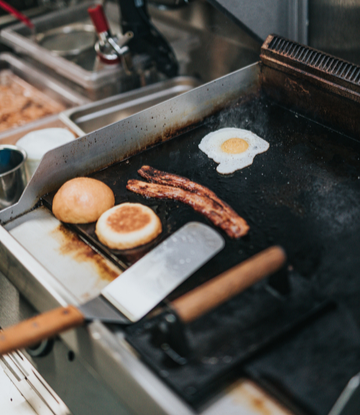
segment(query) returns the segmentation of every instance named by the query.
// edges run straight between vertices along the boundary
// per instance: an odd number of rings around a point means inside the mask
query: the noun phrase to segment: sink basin
[[[203,84],[259,60],[260,46],[239,27],[207,2],[203,0],[194,2],[178,10],[161,10],[155,7],[149,6],[149,10],[153,23],[172,46],[179,64],[179,75],[199,78]],[[75,48],[72,52],[79,50],[78,54],[61,55],[57,47],[57,51],[45,49],[40,40],[46,35],[67,31],[72,27],[81,24],[86,26],[91,24],[87,9],[94,1],[86,1],[81,4],[34,19],[38,42],[35,41],[32,32],[22,23],[13,26],[2,31],[1,35],[2,41],[13,48],[19,53],[66,84],[94,101],[131,90],[144,85],[149,85],[165,78],[153,68],[145,71],[140,82],[138,75],[128,76],[119,66],[105,65],[97,60],[94,48],[81,49]],[[119,10],[116,4],[107,1],[105,9],[112,33],[119,33]],[[134,55],[134,62],[142,68],[144,55]]]

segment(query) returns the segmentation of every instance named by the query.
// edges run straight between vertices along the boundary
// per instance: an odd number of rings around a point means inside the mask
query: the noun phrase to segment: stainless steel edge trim
[[[59,114],[59,119],[68,127],[75,133],[80,137],[81,137],[86,134],[82,129],[67,116],[67,111],[65,111]]]
[[[21,153],[23,157],[23,159],[20,163],[10,170],[7,171],[3,173],[0,173],[0,178],[1,178],[11,173],[13,173],[17,170],[19,169],[25,164],[28,157],[26,152],[22,149],[16,146],[17,145],[5,144],[0,144],[0,150],[6,150],[4,149],[12,150],[16,152]]]

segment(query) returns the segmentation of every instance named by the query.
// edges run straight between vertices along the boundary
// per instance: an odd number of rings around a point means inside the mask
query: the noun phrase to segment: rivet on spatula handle
[[[41,341],[65,331],[82,325],[84,323],[85,319],[82,313],[75,307],[70,305],[71,306],[58,308],[39,315],[13,326],[6,328],[2,331],[0,331],[0,356],[14,351],[18,349],[31,346]]]
[[[179,318],[185,323],[193,321],[238,294],[265,277],[279,270],[286,263],[286,255],[284,251],[281,247],[275,246],[267,249],[205,283],[188,293],[173,301],[171,305],[176,312]]]

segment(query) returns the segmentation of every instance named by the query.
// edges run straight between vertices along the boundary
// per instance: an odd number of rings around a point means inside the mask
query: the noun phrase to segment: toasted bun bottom
[[[53,200],[52,209],[53,213],[57,219],[67,223],[77,223],[77,224],[94,222],[107,210],[114,206],[115,202],[114,194],[110,188],[101,181],[89,178],[79,177],[68,181],[62,185],[56,194]]]
[[[160,220],[153,210],[141,204],[133,203],[124,203],[114,207],[101,215],[96,225],[96,234],[101,243],[113,249],[130,249],[148,243],[161,233],[162,227]]]

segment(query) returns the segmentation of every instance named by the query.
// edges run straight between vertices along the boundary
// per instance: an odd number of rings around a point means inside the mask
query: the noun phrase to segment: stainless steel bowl
[[[0,145],[0,209],[8,207],[17,202],[21,195],[27,183],[27,175],[25,167],[25,162],[27,157],[26,152],[12,145]]]

